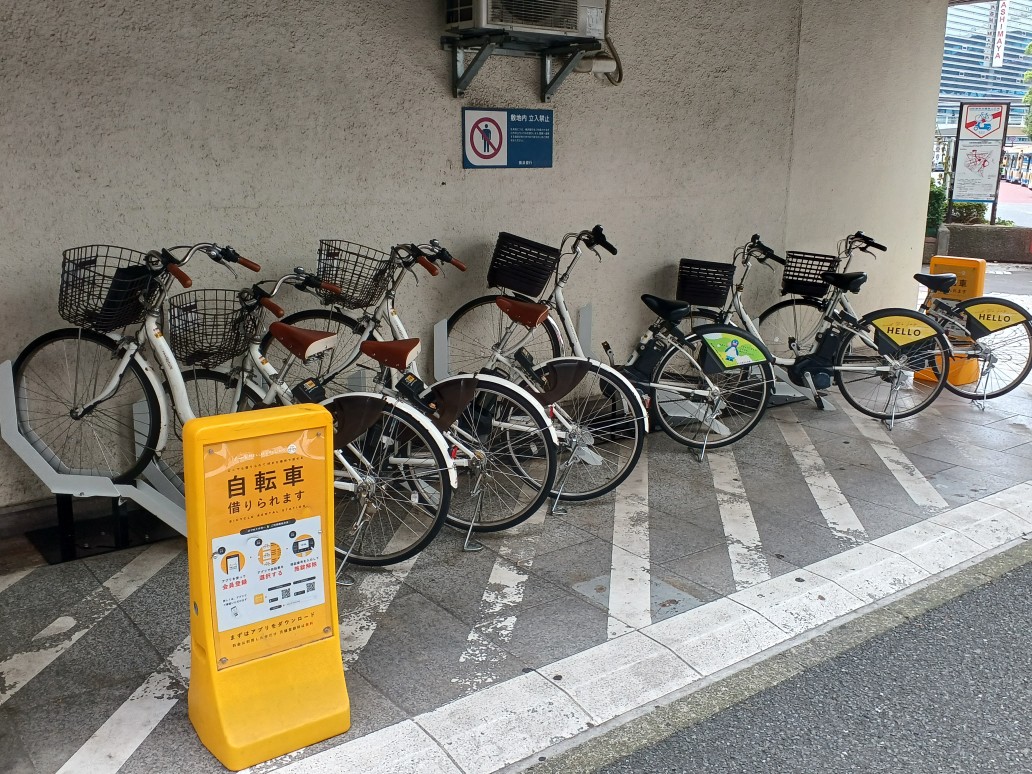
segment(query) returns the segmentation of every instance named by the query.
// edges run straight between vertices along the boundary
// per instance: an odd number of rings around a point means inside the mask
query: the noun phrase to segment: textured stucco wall
[[[849,268],[868,271],[870,279],[854,305],[859,309],[912,305],[916,288],[911,275],[920,268],[927,201],[930,139],[933,135],[947,5],[943,0],[803,0],[799,45],[799,63],[786,242],[792,248],[832,254],[839,239],[859,228],[890,248],[876,260],[861,254]]]
[[[550,170],[462,170],[460,126],[462,106],[538,107],[538,63],[498,56],[487,63],[462,101],[451,98],[449,55],[438,47],[444,3],[254,2],[83,3],[41,0],[0,5],[0,181],[0,227],[4,236],[0,301],[0,359],[12,358],[35,335],[61,323],[55,311],[60,250],[98,241],[145,249],[196,240],[226,241],[265,265],[267,276],[314,259],[319,237],[342,238],[385,249],[393,242],[439,238],[472,269],[405,287],[401,307],[412,332],[428,336],[430,324],[483,290],[490,248],[500,229],[555,244],[566,231],[603,223],[621,254],[601,265],[582,262],[569,295],[572,308],[594,300],[595,345],[605,337],[624,353],[649,317],[636,297],[645,291],[673,294],[674,264],[682,256],[728,261],[734,247],[756,230],[771,244],[823,248],[849,228],[864,227],[902,250],[911,231],[916,252],[925,207],[896,182],[926,165],[935,84],[923,76],[938,66],[925,45],[941,33],[936,0],[696,0],[614,1],[610,28],[626,67],[626,82],[618,88],[587,74],[571,75],[555,98],[555,167]],[[6,449],[0,449],[0,506],[42,495],[33,478]],[[231,276],[192,265],[198,286],[236,286]],[[869,109],[840,113],[847,95],[859,92]],[[770,294],[774,277],[757,271],[756,295]],[[853,210],[859,200],[866,207],[853,218],[828,211]],[[797,67],[800,24],[804,35],[802,72]],[[867,18],[877,20],[872,44],[864,29]],[[862,171],[869,179],[847,196]],[[870,190],[894,192],[874,202]],[[837,180],[832,193],[815,182]]]

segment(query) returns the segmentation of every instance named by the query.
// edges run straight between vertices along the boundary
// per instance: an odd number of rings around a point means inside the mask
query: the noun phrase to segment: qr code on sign
[[[315,584],[313,580],[312,582],[308,582],[306,585],[306,592],[314,592],[315,590]]]
[[[288,598],[291,594],[291,590],[288,588],[284,588],[281,593],[281,598],[284,599]]]

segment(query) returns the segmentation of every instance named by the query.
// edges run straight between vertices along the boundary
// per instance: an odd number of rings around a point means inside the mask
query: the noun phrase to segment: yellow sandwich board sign
[[[340,648],[334,574],[332,421],[323,407],[308,404],[190,420],[185,426],[184,445],[191,611],[191,673],[188,714],[202,742],[229,769],[238,770],[347,731],[351,723]]]

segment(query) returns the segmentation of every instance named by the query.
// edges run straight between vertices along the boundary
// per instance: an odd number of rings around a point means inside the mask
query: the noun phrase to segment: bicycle
[[[813,325],[798,328],[807,332],[797,335],[800,308],[813,308],[794,299],[777,303],[764,312],[768,324],[765,336],[744,308],[741,297],[753,256],[764,265],[768,259],[787,267],[787,262],[753,235],[747,244],[735,250],[732,267],[741,261],[744,270],[727,303],[718,311],[692,309],[694,319],[730,321],[733,313],[742,326],[766,344],[777,366],[784,367],[791,382],[809,390],[818,409],[824,407],[822,397],[833,381],[845,399],[858,411],[883,421],[891,430],[895,420],[913,416],[928,407],[943,390],[949,374],[951,346],[941,325],[921,312],[900,308],[878,309],[860,317],[851,306],[845,294],[858,292],[868,278],[864,272],[837,272],[827,270],[815,259],[797,275],[799,285],[787,284],[788,288],[808,287],[808,294],[829,293],[820,303],[820,318]],[[845,245],[844,254],[847,258],[854,249],[885,248],[859,232]],[[837,263],[837,257],[807,255],[811,258]]]
[[[193,284],[182,268],[199,251],[221,264],[235,263],[257,272],[261,268],[229,247],[203,243],[147,253],[98,244],[64,251],[59,309],[64,319],[80,327],[53,330],[30,343],[15,361],[14,378],[19,429],[58,471],[103,476],[121,484],[133,481],[167,448],[170,429],[195,417],[187,381],[197,387],[209,372],[203,368],[233,356],[255,338],[259,302],[237,298],[228,304],[225,292],[206,297],[183,294],[169,312],[171,326],[191,334],[171,337],[185,362],[194,366],[189,381],[183,378],[172,345],[162,329],[161,310],[174,278],[186,288]],[[455,476],[443,438],[419,412],[380,396],[352,395],[332,399],[328,407],[334,416],[337,469],[333,486],[338,500],[338,524],[342,513],[351,514],[352,529],[337,533],[351,536],[352,545],[337,552],[360,563],[379,564],[406,559],[427,544],[440,528]],[[376,518],[386,501],[409,503],[407,529],[375,530]],[[276,386],[277,399],[288,404],[294,397]],[[153,355],[157,368],[142,354],[145,345]],[[178,259],[170,251],[188,251]]]
[[[618,369],[608,341],[602,343],[612,367],[649,398],[649,405],[664,432],[678,442],[696,449],[718,448],[734,442],[752,429],[762,416],[769,399],[774,377],[761,343],[740,329],[712,325],[703,330],[686,335],[676,327],[681,318],[676,303],[645,294],[641,299],[658,317],[627,362]],[[451,366],[461,368],[493,354],[496,349],[509,358],[522,349],[534,351],[533,360],[560,358],[564,332],[575,353],[583,355],[582,345],[563,295],[583,245],[601,259],[596,246],[617,254],[600,225],[592,229],[565,235],[557,255],[570,258],[565,271],[559,275],[557,258],[553,288],[540,302],[547,315],[536,327],[516,326],[505,306],[534,309],[532,299],[522,294],[482,297],[468,302],[449,318],[449,353]],[[692,283],[697,301],[706,301],[721,289],[708,284],[709,277],[695,277]],[[494,267],[488,281],[508,288],[516,283]],[[525,254],[530,248],[526,239],[514,242]],[[501,346],[487,343],[488,338],[507,342]],[[726,277],[721,280],[724,296],[729,287]],[[550,249],[530,242],[538,252]],[[528,282],[518,289],[535,290]],[[510,235],[499,240],[516,241]]]
[[[984,401],[1008,393],[1024,381],[1032,369],[1032,313],[1008,299],[984,296],[958,301],[939,297],[951,289],[958,279],[955,274],[934,274],[917,273],[913,277],[929,291],[917,310],[930,317],[942,326],[952,347],[951,378],[946,380],[945,389],[961,397],[970,399],[984,408]],[[758,325],[773,351],[783,353],[794,347],[803,354],[813,350],[815,334],[828,303],[825,285],[796,278],[807,272],[805,265],[793,267],[793,253],[788,253],[783,291],[803,296],[776,303],[759,316]],[[858,231],[842,241],[838,256],[810,256],[802,260],[844,261],[843,271],[847,268],[853,252],[860,246],[882,250],[884,247]]]
[[[394,291],[403,272],[418,263],[438,274],[437,261],[453,262],[446,251],[429,246],[399,245],[388,256],[380,271],[400,270],[380,299],[381,318],[387,318],[394,340],[383,341],[371,315],[361,340],[351,326],[360,324],[340,309],[305,310],[270,325],[268,334],[255,342],[257,357],[283,362],[275,375],[253,354],[234,363],[229,374],[216,374],[209,377],[216,392],[220,381],[234,389],[224,402],[232,406],[246,390],[258,394],[257,405],[270,405],[283,390],[306,400],[322,401],[328,393],[348,389],[350,368],[361,359],[361,368],[376,369],[372,392],[400,400],[426,416],[443,435],[458,479],[445,518],[450,525],[467,531],[466,549],[476,550],[470,539],[472,532],[493,532],[513,527],[530,517],[549,496],[557,473],[556,434],[545,411],[526,391],[503,379],[488,374],[454,376],[430,385],[424,384],[414,361],[416,352],[399,316],[393,312]],[[335,261],[351,260],[353,273],[337,272],[343,285],[332,284],[300,267],[283,277],[254,285],[249,292],[282,316],[282,310],[271,301],[284,284],[333,300],[367,298],[371,289],[358,287],[363,281],[379,294],[380,278],[354,257],[358,251],[334,245]],[[354,339],[353,345],[309,352],[281,334],[284,327],[305,331],[306,336],[338,339],[342,332]],[[275,283],[270,292],[262,286]]]
[[[483,369],[502,373],[524,385],[544,405],[548,406],[559,437],[560,475],[553,497],[581,502],[608,494],[627,478],[640,457],[649,424],[644,400],[631,383],[613,367],[586,356],[578,341],[574,341],[574,356],[553,356],[549,349],[538,358],[528,346],[537,330],[549,327],[549,305],[529,300],[540,295],[554,274],[558,277],[560,250],[503,232],[499,236],[488,273],[489,285],[503,287],[514,294],[486,296],[469,302],[454,313],[447,321],[449,369],[452,373]],[[577,258],[575,254],[562,279],[567,281]],[[561,290],[553,303],[563,304]],[[490,316],[475,313],[486,308]],[[598,239],[604,241],[600,228]]]

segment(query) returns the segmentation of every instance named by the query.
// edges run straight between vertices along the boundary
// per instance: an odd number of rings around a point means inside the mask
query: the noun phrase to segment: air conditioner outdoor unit
[[[532,36],[604,39],[605,33],[605,0],[446,0],[446,31],[467,35],[479,31],[487,32],[500,31]]]

